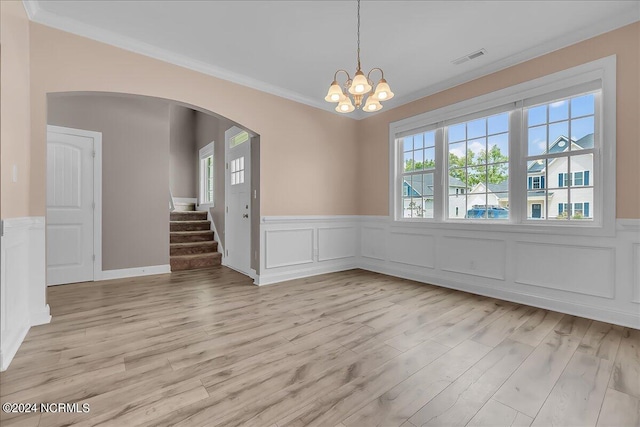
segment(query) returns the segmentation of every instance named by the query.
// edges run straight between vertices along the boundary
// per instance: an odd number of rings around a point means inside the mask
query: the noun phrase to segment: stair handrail
[[[169,190],[169,206],[170,212],[173,212],[175,209],[175,205],[171,190]]]

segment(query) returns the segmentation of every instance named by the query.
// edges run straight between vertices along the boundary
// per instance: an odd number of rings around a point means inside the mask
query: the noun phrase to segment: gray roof
[[[433,174],[417,174],[410,177],[406,177],[404,181],[415,194],[419,196],[425,195],[432,196],[434,192],[433,178]],[[457,178],[449,176],[449,187],[458,187],[465,188],[467,187],[464,182]],[[409,179],[411,180],[409,183]],[[415,181],[417,178],[417,182]]]
[[[508,179],[498,184],[490,183],[488,185],[488,190],[493,193],[508,192],[509,187],[509,183]]]
[[[460,187],[465,188],[467,187],[464,182],[457,178],[452,176],[449,176],[449,186],[452,187]]]
[[[569,144],[566,143],[570,140],[565,136],[559,136],[551,145],[547,153],[557,153],[567,151],[569,148]],[[583,149],[589,149],[594,147],[594,134],[588,134],[572,143]],[[528,172],[531,173],[541,172],[544,168],[544,163],[535,162],[528,168]]]

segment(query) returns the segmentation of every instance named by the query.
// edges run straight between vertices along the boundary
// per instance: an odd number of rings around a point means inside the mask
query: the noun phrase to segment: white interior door
[[[227,158],[226,179],[226,199],[227,207],[225,225],[225,262],[227,266],[243,273],[251,276],[250,260],[251,250],[251,221],[250,217],[251,207],[251,179],[250,136],[247,132],[233,126],[225,134]]]
[[[47,136],[47,216],[46,220],[47,244],[47,284],[51,285],[94,280],[94,157],[94,138],[55,131],[49,128]]]

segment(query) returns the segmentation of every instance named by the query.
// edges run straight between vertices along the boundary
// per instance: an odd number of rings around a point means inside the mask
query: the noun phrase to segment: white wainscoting
[[[632,301],[640,304],[640,243],[634,243],[633,245],[632,264],[634,269],[633,276],[633,286],[634,292]]]
[[[303,264],[309,264],[314,262],[314,236],[317,232],[312,228],[297,228],[295,229],[265,230],[265,269],[271,269],[281,267],[286,267],[297,266]]]
[[[526,304],[636,328],[640,328],[640,221],[620,220],[614,237],[573,236],[504,231],[470,230],[456,229],[455,225],[403,223],[392,222],[388,217],[360,217],[360,237],[362,250],[357,265],[364,269]]]
[[[51,319],[49,312],[49,307],[46,303],[45,265],[45,228],[44,217],[28,217],[20,218],[4,219],[3,224],[4,232],[0,240],[0,311],[1,315],[0,324],[0,370],[5,370],[9,365],[31,326],[48,323]]]
[[[260,224],[261,272],[254,282],[259,285],[270,284],[292,279],[355,268],[359,253],[359,225],[360,217],[350,216],[307,216],[303,217],[263,217]]]
[[[516,283],[537,286],[606,298],[613,299],[615,291],[615,248],[607,247],[579,246],[560,244],[520,242],[516,243]],[[555,266],[552,268],[543,268],[543,266]]]
[[[441,247],[438,249],[441,254],[441,269],[448,272],[501,280],[505,280],[505,270],[506,242],[502,240],[457,236],[448,236],[446,235],[441,238]]]
[[[640,220],[618,220],[614,236],[588,236],[510,231],[502,226],[497,231],[485,226],[474,230],[462,229],[454,224],[399,223],[380,216],[340,216],[310,217],[263,217],[261,223],[261,272],[255,284],[263,285],[330,272],[358,268],[512,301],[636,328],[640,328]]]
[[[389,258],[392,262],[410,265],[432,269],[435,268],[435,240],[434,236],[430,234],[397,232],[389,235],[389,246],[399,249],[389,253]],[[378,245],[386,239],[381,239],[376,243],[371,244]]]

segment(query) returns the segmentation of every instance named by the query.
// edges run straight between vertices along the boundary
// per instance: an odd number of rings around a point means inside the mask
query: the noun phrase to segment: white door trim
[[[231,188],[231,183],[229,177],[229,154],[230,150],[229,145],[229,139],[241,132],[246,131],[249,135],[249,140],[245,144],[251,144],[251,139],[257,135],[248,130],[240,128],[236,126],[233,126],[225,131],[225,136],[224,140],[225,148],[224,176],[225,182],[225,201],[224,206],[225,224],[224,229],[225,235],[225,239],[230,239],[230,234],[228,205]],[[251,267],[251,261],[249,267],[247,272],[238,271],[256,280],[257,278],[257,273]],[[225,252],[223,252],[222,265],[235,269],[231,266],[229,266]],[[253,199],[251,196],[253,189],[249,181],[250,200],[253,204]],[[247,249],[249,252],[249,259],[251,260],[251,252],[252,250],[251,246]],[[251,156],[251,149],[250,147],[248,155]],[[250,221],[254,221],[254,219],[250,217]],[[225,240],[227,243],[229,240]]]
[[[95,258],[93,265],[93,281],[102,280],[103,273],[102,266],[102,133],[100,132],[71,128],[51,125],[47,125],[47,131],[50,132],[93,138],[94,145],[93,186],[94,207],[93,214],[93,251]]]

